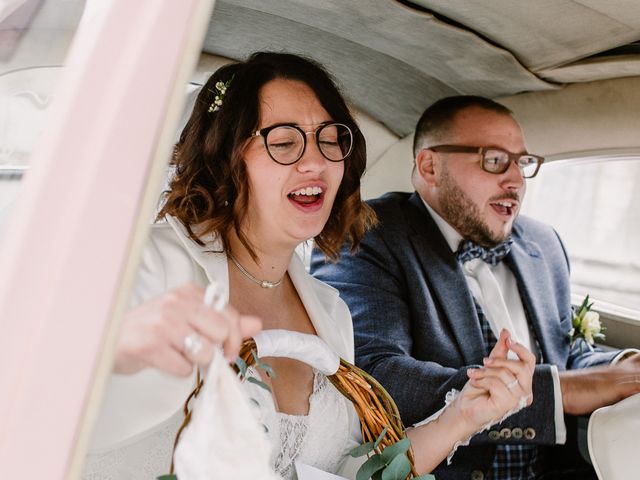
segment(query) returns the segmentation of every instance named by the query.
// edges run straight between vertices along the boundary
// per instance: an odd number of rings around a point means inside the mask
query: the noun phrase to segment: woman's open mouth
[[[319,209],[323,203],[325,192],[323,188],[318,186],[310,186],[308,187],[303,187],[288,194],[288,199],[297,207],[306,211]]]

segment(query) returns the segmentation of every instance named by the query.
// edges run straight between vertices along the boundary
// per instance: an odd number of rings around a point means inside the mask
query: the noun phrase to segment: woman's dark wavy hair
[[[357,247],[367,229],[375,224],[375,214],[360,198],[360,178],[366,168],[366,150],[365,141],[338,89],[329,75],[318,63],[295,55],[282,53],[260,52],[254,54],[245,62],[227,65],[216,71],[208,80],[197,97],[192,113],[175,148],[173,164],[176,168],[157,218],[170,214],[176,217],[184,224],[193,240],[202,245],[200,238],[211,233],[217,235],[226,250],[228,246],[228,236],[232,228],[251,255],[255,257],[254,250],[240,228],[247,214],[249,191],[243,155],[247,140],[258,127],[260,90],[267,83],[275,79],[299,80],[311,88],[332,119],[350,126],[354,135],[353,150],[345,160],[344,175],[328,220],[315,242],[328,258],[337,259],[342,245],[347,242],[352,251]],[[215,86],[218,81],[229,85],[220,108],[215,112],[211,107],[218,92]]]

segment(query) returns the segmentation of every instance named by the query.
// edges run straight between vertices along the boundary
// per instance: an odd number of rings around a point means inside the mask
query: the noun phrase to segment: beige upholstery
[[[591,459],[600,480],[627,480],[640,477],[640,456],[638,446],[638,437],[640,437],[640,394],[636,394],[612,406],[601,408],[595,411],[591,416],[588,428],[588,446]]]

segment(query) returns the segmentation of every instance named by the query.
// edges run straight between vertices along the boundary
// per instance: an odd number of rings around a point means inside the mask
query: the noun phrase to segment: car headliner
[[[640,40],[640,2],[633,0],[613,0],[605,2],[594,0],[493,0],[489,2],[452,2],[445,0],[417,0],[413,2],[399,2],[388,0],[326,0],[321,2],[307,0],[217,0],[203,48],[204,52],[233,59],[242,59],[256,50],[285,51],[307,55],[323,63],[332,72],[355,107],[377,119],[400,137],[410,133],[424,107],[440,97],[456,94],[477,94],[495,98],[523,92],[558,89],[563,83],[580,82],[640,74],[640,58],[638,44],[631,44],[630,53],[605,52]]]

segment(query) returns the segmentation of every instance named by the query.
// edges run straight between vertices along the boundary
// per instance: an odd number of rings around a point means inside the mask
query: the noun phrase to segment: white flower
[[[587,311],[582,319],[580,326],[580,331],[583,335],[586,342],[593,346],[594,343],[594,336],[601,333],[602,327],[599,318],[599,313],[591,311]]]

